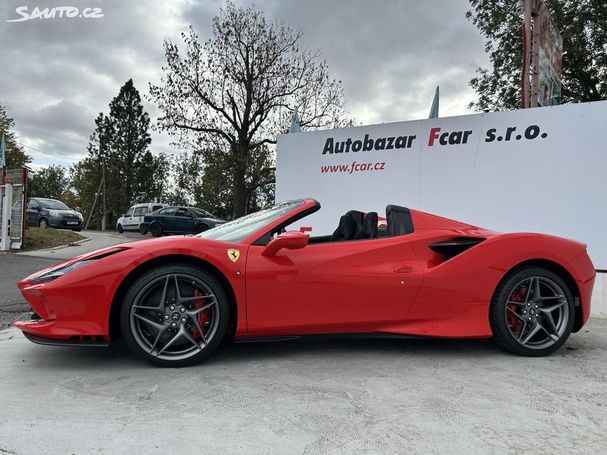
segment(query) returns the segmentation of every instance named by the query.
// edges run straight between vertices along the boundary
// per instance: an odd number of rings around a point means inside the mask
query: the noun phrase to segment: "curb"
[[[92,240],[91,236],[86,238],[67,244],[45,249],[41,249],[21,252],[11,253],[17,255],[27,256],[31,253],[49,252],[63,249],[68,247],[80,245],[87,242]]]

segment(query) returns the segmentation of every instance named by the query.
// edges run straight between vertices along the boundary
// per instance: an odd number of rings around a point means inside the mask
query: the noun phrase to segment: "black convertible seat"
[[[355,239],[372,239],[378,237],[378,214],[375,212],[370,212],[365,215],[362,228],[356,236]]]
[[[341,241],[352,240],[356,235],[358,231],[357,224],[353,217],[352,217],[347,214],[341,217],[338,228],[335,230],[330,239],[330,241]]]
[[[386,208],[386,212],[388,232],[388,236],[398,236],[413,233],[414,229],[411,214],[408,208],[394,205],[388,205]]]
[[[359,211],[355,210],[349,210],[351,211],[346,212],[345,216],[348,216],[352,218],[356,224],[357,229],[357,233],[355,235],[363,229],[363,225],[365,216],[364,212]]]

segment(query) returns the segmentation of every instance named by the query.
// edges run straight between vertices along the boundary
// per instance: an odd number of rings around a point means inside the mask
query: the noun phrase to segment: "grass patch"
[[[68,245],[74,242],[84,239],[85,237],[79,234],[69,230],[62,230],[50,228],[43,229],[38,227],[31,227],[26,230],[25,241],[20,251],[29,251],[41,249],[51,248],[59,246]]]

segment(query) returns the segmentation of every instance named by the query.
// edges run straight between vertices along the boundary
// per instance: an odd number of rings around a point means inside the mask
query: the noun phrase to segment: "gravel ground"
[[[8,327],[9,327],[11,321],[14,320],[20,316],[24,313],[23,311],[19,312],[6,312],[0,311],[0,330],[4,329]]]

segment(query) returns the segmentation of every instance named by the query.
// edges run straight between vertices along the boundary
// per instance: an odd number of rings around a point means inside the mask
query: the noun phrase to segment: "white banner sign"
[[[607,101],[553,107],[394,123],[282,135],[278,139],[276,201],[312,196],[322,204],[322,210],[300,222],[314,228],[314,235],[329,234],[338,226],[339,217],[348,210],[376,211],[385,217],[385,205],[395,204],[418,209],[499,231],[539,232],[563,236],[587,243],[596,268],[607,269],[607,149]]]

